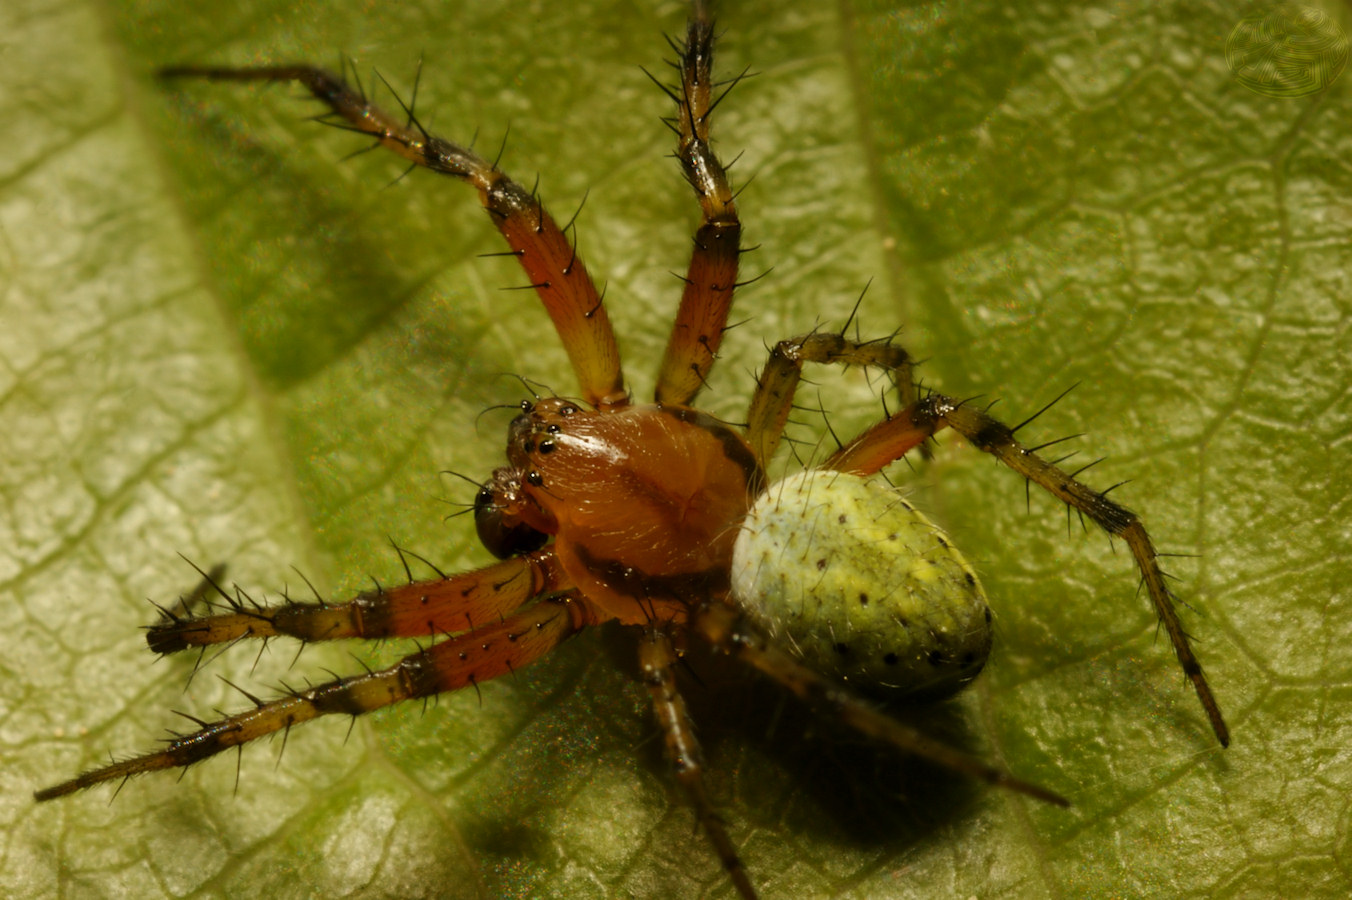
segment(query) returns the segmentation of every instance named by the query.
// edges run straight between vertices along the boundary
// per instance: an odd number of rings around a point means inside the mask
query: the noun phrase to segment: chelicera
[[[703,213],[652,403],[635,403],[627,390],[607,310],[572,243],[534,195],[470,149],[428,134],[408,107],[396,118],[339,77],[312,66],[167,69],[164,78],[301,83],[323,102],[336,122],[419,166],[471,183],[547,310],[581,385],[579,398],[537,397],[523,404],[509,426],[506,459],[475,496],[474,515],[481,541],[500,561],[479,570],[365,592],[349,602],[251,605],[217,588],[228,608],[167,613],[147,631],[150,649],[162,654],[250,639],[435,638],[393,666],[290,692],[171,739],[162,749],[95,769],[35,794],[42,801],[150,771],[180,768],[324,714],[358,715],[392,703],[457,690],[521,669],[586,627],[613,621],[634,628],[640,668],[675,771],[729,876],[742,896],[755,897],[753,883],[703,786],[701,752],[674,675],[688,641],[706,641],[864,734],[968,775],[1054,803],[1062,798],[931,738],[881,712],[862,693],[945,695],[979,673],[990,647],[990,613],[976,576],[942,533],[889,489],[868,479],[946,427],[1126,542],[1144,586],[1222,746],[1229,732],[1183,629],[1154,546],[1137,516],[1018,442],[1014,430],[972,405],[917,388],[907,351],[890,341],[862,341],[822,330],[779,342],[758,378],[745,424],[731,425],[693,407],[717,357],[737,284],[742,227],[726,171],[709,143],[711,115],[722,95],[712,77],[713,25],[705,5],[697,1],[678,51],[679,84],[663,88],[676,104],[677,157]],[[890,374],[900,407],[805,472],[771,484],[765,472],[783,436],[804,366],[809,363],[880,368]]]

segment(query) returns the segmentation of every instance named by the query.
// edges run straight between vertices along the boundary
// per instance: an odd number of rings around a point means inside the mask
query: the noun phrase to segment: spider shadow
[[[450,241],[443,222],[432,228],[427,216],[409,213],[432,201],[417,193],[394,201],[379,193],[379,183],[356,192],[335,181],[332,169],[315,170],[314,157],[269,147],[253,129],[241,125],[230,113],[177,97],[176,121],[190,123],[173,134],[175,156],[185,160],[181,193],[207,251],[206,263],[255,371],[274,390],[285,391],[331,368],[425,297],[429,283],[451,264],[473,259],[481,240]],[[418,318],[415,351],[434,347],[445,359],[474,359],[479,341],[434,319]],[[446,246],[467,247],[448,259]],[[477,328],[472,318],[461,329]]]
[[[706,756],[705,778],[716,807],[738,819],[762,829],[787,829],[809,838],[843,839],[862,848],[892,849],[917,843],[968,814],[987,787],[943,768],[867,738],[842,723],[789,695],[782,687],[697,640],[690,647],[678,680]],[[942,702],[889,706],[888,713],[957,748],[973,748],[977,743],[958,704]],[[627,629],[611,629],[603,643],[618,669],[635,672],[633,634]],[[646,764],[666,778],[670,770],[656,726],[642,749]]]
[[[828,846],[845,844],[864,851],[893,855],[922,842],[969,814],[977,798],[989,788],[870,741],[786,695],[779,686],[696,641],[678,678],[707,756],[706,782],[716,807],[735,827],[797,836],[805,844]],[[473,776],[477,785],[497,778],[498,784],[457,798],[458,839],[477,862],[485,884],[495,891],[511,882],[523,861],[543,872],[556,865],[557,841],[546,824],[551,804],[564,804],[579,780],[587,780],[585,755],[566,751],[548,734],[515,741],[527,750],[514,766],[486,768]],[[603,626],[540,661],[525,677],[549,688],[528,705],[551,706],[556,701],[577,706],[569,734],[582,747],[600,740],[633,739],[640,763],[667,787],[673,808],[687,806],[663,753],[663,743],[647,709],[637,671],[637,629]],[[276,807],[254,787],[245,793],[264,815],[290,816],[295,833],[324,833],[353,809],[363,778],[362,766],[343,768],[348,755],[340,743],[323,739],[299,752],[332,754],[335,782],[311,786],[309,798],[300,790]],[[387,743],[383,751],[400,766],[427,753],[414,742],[404,749],[397,745],[411,735],[429,746],[442,740],[439,732],[474,728],[473,711],[435,715],[422,736],[408,723],[385,722],[379,729]],[[906,719],[959,748],[974,745],[958,705],[941,703],[911,711]],[[210,818],[195,795],[170,792],[171,801],[157,812],[170,833],[191,834]],[[754,872],[764,872],[764,858],[751,854],[745,860]],[[452,856],[442,877],[465,877]],[[413,705],[402,707],[405,717],[423,719],[425,711]],[[626,720],[602,725],[596,713]],[[616,696],[599,698],[588,693],[597,689]],[[568,700],[581,695],[591,698],[582,704]],[[324,864],[307,858],[302,867]],[[703,836],[690,832],[702,848]]]

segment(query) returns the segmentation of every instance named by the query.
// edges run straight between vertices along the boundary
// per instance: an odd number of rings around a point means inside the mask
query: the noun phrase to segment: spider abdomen
[[[974,571],[942,531],[889,486],[851,474],[819,469],[800,472],[771,486],[750,510],[736,540],[732,566],[732,593],[750,616],[787,645],[809,666],[876,696],[934,697],[952,693],[973,679],[983,667],[991,646],[990,610]]]

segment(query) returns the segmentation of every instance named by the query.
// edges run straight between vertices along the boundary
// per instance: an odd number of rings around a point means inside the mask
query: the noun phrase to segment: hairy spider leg
[[[819,710],[835,716],[864,735],[964,775],[1063,807],[1070,805],[1061,795],[1018,778],[1004,769],[964,753],[893,718],[775,648],[765,633],[724,597],[701,604],[691,617],[693,628],[719,650],[741,659]],[[676,683],[674,670],[678,657],[668,624],[647,626],[639,645],[640,669],[664,737],[666,752],[704,830],[740,896],[753,900],[757,896],[738,854],[703,784],[704,759],[695,729]]]
[[[721,98],[712,94],[713,26],[704,4],[697,3],[688,24],[686,41],[678,48],[679,62],[671,64],[681,72],[680,93],[654,80],[678,106],[675,118],[665,120],[678,137],[677,157],[687,180],[695,190],[702,212],[703,220],[694,237],[694,246],[679,307],[659,373],[655,396],[657,403],[689,405],[704,385],[716,357],[724,333],[737,282],[741,225],[725,169],[709,145],[710,115]]]
[[[731,603],[714,601],[701,606],[692,617],[693,628],[716,648],[744,661],[819,710],[833,714],[860,733],[970,777],[1059,806],[1068,807],[1069,803],[1065,798],[1047,789],[1015,777],[1006,770],[964,753],[901,722],[856,696],[837,682],[815,672],[773,645],[764,631]]]
[[[1191,682],[1221,746],[1229,745],[1229,730],[1178,615],[1174,595],[1159,564],[1158,553],[1138,516],[1019,443],[1012,429],[981,410],[939,394],[932,394],[867,430],[824,461],[827,468],[863,475],[872,474],[901,456],[944,427],[951,427],[972,444],[1098,524],[1109,535],[1122,538],[1130,548],[1158,617],[1169,636],[1183,672]]]
[[[567,352],[587,403],[600,410],[622,407],[628,403],[616,342],[606,309],[574,245],[545,210],[540,198],[471,150],[426,132],[410,108],[404,107],[409,124],[403,124],[331,72],[307,64],[257,67],[170,67],[159,71],[162,78],[197,78],[219,81],[298,81],[345,123],[345,129],[375,137],[378,144],[419,166],[466,181],[478,189],[481,202],[540,297]]]
[[[328,714],[344,714],[354,717],[397,702],[452,691],[513,672],[533,662],[587,625],[594,623],[588,606],[571,593],[548,598],[500,621],[416,651],[387,669],[341,678],[302,690],[293,690],[266,702],[246,693],[256,706],[211,723],[196,719],[201,729],[171,738],[161,750],[111,763],[34,794],[36,801],[48,801],[104,782],[121,780],[152,771],[186,767],[229,749],[280,731],[288,734],[292,726]]]
[[[570,587],[551,546],[498,564],[452,576],[389,587],[379,586],[343,603],[289,601],[278,606],[262,606],[213,586],[232,608],[230,612],[201,615],[170,614],[146,630],[149,649],[162,654],[249,638],[293,637],[308,642],[353,638],[379,638],[455,635],[504,618],[531,599]]]
[[[668,758],[695,811],[697,819],[711,842],[724,868],[741,896],[753,900],[757,894],[721,819],[703,784],[704,757],[693,724],[675,680],[675,667],[679,657],[667,624],[646,627],[639,644],[640,671],[651,696],[656,717],[663,734]]]
[[[882,369],[889,373],[904,407],[913,404],[916,398],[911,358],[904,349],[888,340],[854,341],[839,333],[815,332],[780,342],[771,350],[770,358],[758,378],[748,415],[747,439],[762,467],[768,466],[786,427],[804,363],[858,365]]]

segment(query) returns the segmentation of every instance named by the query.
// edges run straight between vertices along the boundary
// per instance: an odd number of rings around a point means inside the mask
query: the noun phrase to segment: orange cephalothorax
[[[541,531],[555,534],[555,550],[566,573],[603,615],[631,624],[669,618],[683,619],[691,602],[726,587],[735,530],[759,488],[764,474],[747,444],[738,433],[704,413],[680,406],[657,405],[629,406],[613,412],[596,412],[559,397],[528,405],[509,428],[508,458],[526,504],[538,509],[520,515]]]

